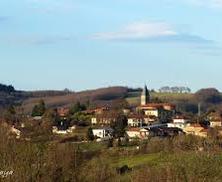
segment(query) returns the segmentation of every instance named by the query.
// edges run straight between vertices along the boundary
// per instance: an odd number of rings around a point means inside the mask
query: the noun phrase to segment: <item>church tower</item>
[[[150,102],[150,98],[149,89],[148,91],[146,84],[142,92],[141,99],[141,105],[143,106],[149,103]]]

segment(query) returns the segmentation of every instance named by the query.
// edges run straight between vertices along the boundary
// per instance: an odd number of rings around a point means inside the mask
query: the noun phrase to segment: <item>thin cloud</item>
[[[190,34],[186,34],[178,32],[172,28],[173,27],[168,24],[163,22],[138,22],[125,26],[122,30],[114,32],[107,32],[97,33],[92,36],[93,39],[104,40],[120,41],[145,42],[171,42],[192,43],[197,43],[202,44],[213,43],[213,41],[209,40],[206,39],[200,36]]]
[[[144,22],[135,22],[137,23],[130,24],[123,28],[123,30],[116,32],[110,32],[98,33],[93,36],[93,37],[97,39],[114,40],[125,40],[123,39],[130,40],[128,39],[136,40],[142,38],[147,38],[158,37],[163,36],[176,35],[177,33],[171,29],[171,28],[168,24],[159,22],[154,22],[150,23]]]

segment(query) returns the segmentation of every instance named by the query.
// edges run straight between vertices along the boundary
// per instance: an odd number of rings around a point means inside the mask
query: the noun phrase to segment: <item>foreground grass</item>
[[[161,154],[159,153],[155,153],[157,154],[141,154],[133,156],[130,156],[122,158],[116,158],[113,160],[113,164],[112,165],[116,167],[120,167],[126,165],[130,167],[131,168],[132,168],[147,164],[152,165],[154,165],[160,162]]]
[[[220,154],[214,155],[210,155],[206,153],[184,152],[186,153],[180,153],[176,154],[166,153],[164,154],[165,156],[158,154],[147,154],[135,156],[131,158],[127,158],[120,160],[118,164],[122,166],[123,165],[128,165],[133,168],[133,171],[119,176],[114,180],[119,181],[128,182],[133,181],[146,182],[147,180],[152,182],[153,181],[176,181],[174,182],[181,181],[192,181],[203,182],[201,181],[214,182],[221,181],[222,177],[222,155]]]
[[[79,148],[84,151],[99,151],[106,148],[106,146],[102,143],[95,142],[92,142],[88,143],[83,143],[79,145]]]
[[[14,171],[13,175],[0,180],[8,182],[15,181],[21,182],[26,181],[49,181],[86,182],[128,182],[167,181],[193,181],[198,182],[206,181],[208,182],[221,181],[222,177],[222,146],[221,148],[222,139],[216,138],[200,138],[193,136],[180,136],[173,138],[159,139],[161,138],[153,138],[141,145],[138,150],[135,146],[125,147],[114,147],[108,148],[107,143],[99,143],[93,142],[89,143],[59,142],[39,142],[21,141],[6,137],[6,131],[1,131],[0,127],[0,169]],[[126,173],[121,175],[117,172],[117,168],[126,165],[133,169]],[[199,151],[200,146],[203,150]]]

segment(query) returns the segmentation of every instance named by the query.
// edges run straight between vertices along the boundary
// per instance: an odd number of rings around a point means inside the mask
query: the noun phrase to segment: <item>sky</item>
[[[105,0],[0,0],[0,83],[11,84],[17,89],[23,90],[62,89],[68,88],[75,91],[119,85],[133,87],[141,87],[146,83],[150,89],[157,89],[163,86],[186,86],[195,91],[201,88],[214,87],[222,91],[221,79],[222,75],[222,22],[222,0],[114,0],[110,1]]]

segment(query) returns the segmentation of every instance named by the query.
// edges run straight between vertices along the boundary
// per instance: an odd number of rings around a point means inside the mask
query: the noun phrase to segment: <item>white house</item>
[[[182,130],[188,126],[190,125],[187,123],[167,123],[167,127],[174,127],[182,129]]]
[[[52,131],[54,134],[68,134],[73,133],[73,132],[76,128],[76,126],[69,127],[68,129],[62,130],[55,126],[53,126]]]
[[[129,115],[127,119],[128,125],[128,126],[133,127],[138,127],[142,125],[143,123],[143,117],[139,116],[141,115],[132,114],[130,115]]]
[[[216,112],[212,112],[208,114],[207,118],[210,123],[210,127],[214,128],[215,127],[221,127],[222,125],[222,114],[219,112],[214,111]]]
[[[159,110],[155,108],[156,109],[148,109],[144,111],[145,113],[145,115],[150,116],[160,117],[159,116]]]
[[[183,129],[189,125],[187,124],[191,121],[187,118],[182,116],[175,116],[177,117],[173,118],[173,122],[171,123],[167,123],[167,126],[170,127],[176,127],[182,129]]]
[[[112,117],[100,116],[99,114],[98,116],[92,117],[91,120],[91,124],[94,125],[98,125],[96,124],[103,125],[108,125],[116,120],[116,118]]]
[[[127,131],[126,132],[129,138],[135,138],[144,139],[148,137],[149,135],[149,130],[144,128],[131,128]]]
[[[97,123],[97,119],[98,118],[95,117],[91,118],[91,123],[92,125],[96,125]]]
[[[105,128],[99,128],[91,130],[93,131],[93,135],[96,137],[104,139],[108,139],[112,137],[113,131],[113,129],[108,127],[103,127]]]
[[[182,116],[178,116],[178,117],[173,118],[173,123],[182,123],[183,124],[188,123],[191,121],[187,118]]]
[[[133,127],[139,127],[140,126],[142,121],[140,119],[136,118],[134,118],[130,117],[129,119],[128,117],[128,126]]]
[[[217,127],[221,127],[222,126],[222,122],[220,121],[210,121],[210,127],[214,128]]]

